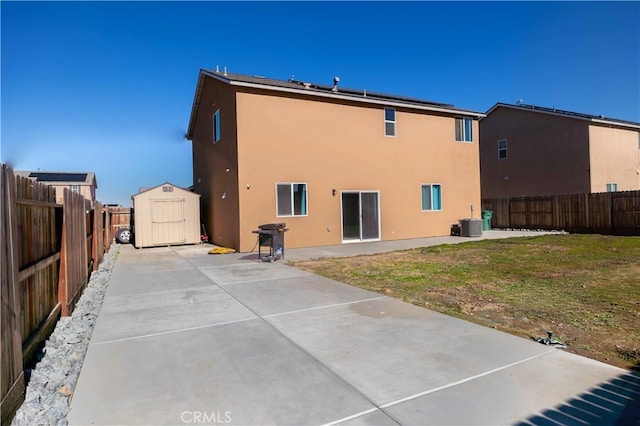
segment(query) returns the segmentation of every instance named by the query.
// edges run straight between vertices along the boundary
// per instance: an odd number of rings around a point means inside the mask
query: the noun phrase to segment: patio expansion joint
[[[433,393],[437,392],[463,384],[489,375],[530,361],[539,358],[543,357],[559,350],[554,348],[539,354],[495,368],[466,378],[455,382],[425,391],[384,404],[380,405],[381,409],[390,407],[402,403]]]
[[[209,328],[226,325],[256,320],[261,319],[258,317],[253,317],[249,318],[235,320],[203,325],[179,329],[147,334],[143,335],[129,337],[98,342],[91,344],[91,346],[95,346],[100,345],[140,339],[159,336],[184,332]]]
[[[375,297],[359,300],[347,302],[339,303],[308,308],[291,311],[287,312],[265,315],[262,316],[262,318],[269,318],[293,314],[321,309],[325,309],[342,306],[360,303],[377,300],[386,299],[388,296],[378,296]]]

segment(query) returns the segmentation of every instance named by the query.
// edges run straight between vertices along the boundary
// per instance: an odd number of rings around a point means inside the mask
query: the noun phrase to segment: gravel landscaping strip
[[[68,425],[66,418],[75,386],[81,369],[96,320],[98,316],[116,259],[119,252],[119,244],[114,244],[104,258],[97,271],[92,273],[89,282],[70,317],[61,317],[46,343],[41,360],[31,372],[29,383],[26,390],[25,401],[14,417],[12,425]]]

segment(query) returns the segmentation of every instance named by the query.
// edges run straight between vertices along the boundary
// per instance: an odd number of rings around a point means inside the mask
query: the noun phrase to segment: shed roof
[[[181,191],[183,191],[194,196],[200,197],[200,194],[195,193],[186,189],[173,184],[169,182],[165,182],[161,184],[153,187],[147,188],[141,188],[139,192],[131,196],[132,199],[137,196],[151,191],[164,186],[170,186],[177,189]]]
[[[489,116],[492,112],[498,108],[508,108],[535,112],[563,116],[577,119],[590,121],[598,124],[619,126],[633,129],[640,130],[640,123],[626,120],[622,120],[613,118],[609,118],[602,115],[594,115],[551,108],[525,104],[517,104],[497,103],[487,111],[486,116]]]
[[[214,78],[229,85],[311,96],[347,101],[354,101],[394,107],[400,107],[444,113],[472,116],[478,118],[483,117],[483,113],[457,108],[452,105],[409,97],[357,89],[344,88],[339,86],[334,91],[334,86],[302,81],[293,79],[287,80],[280,80],[259,76],[239,74],[201,69],[194,97],[188,130],[186,136],[189,141],[192,137],[194,122],[199,106],[205,79]]]

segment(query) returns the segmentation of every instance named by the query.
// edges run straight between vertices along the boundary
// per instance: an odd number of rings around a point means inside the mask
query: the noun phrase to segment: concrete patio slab
[[[207,255],[210,246],[193,246],[137,250],[124,246],[117,261],[67,417],[71,424],[348,424],[352,425],[437,424],[500,424],[518,422],[524,424],[583,423],[613,424],[621,419],[639,419],[640,377],[636,374],[451,317],[295,269],[284,262],[262,263],[255,260],[255,254]],[[287,258],[318,257],[317,253],[360,254],[373,250],[381,252],[469,240],[458,237],[321,248],[320,252],[309,249],[287,250]],[[485,238],[504,238],[508,234],[500,233]]]
[[[505,366],[547,353],[554,349],[488,328],[440,314],[393,299],[383,299],[265,318],[289,338],[339,374],[377,405],[383,405]]]
[[[355,390],[260,319],[245,322],[159,336],[102,344],[91,344],[68,417],[69,424],[195,424],[194,415],[202,419],[205,413],[208,419],[204,424],[229,423],[242,425],[269,424],[301,425],[331,422],[353,414],[375,408]]]
[[[384,298],[385,296],[364,290],[322,277],[310,274],[298,277],[239,283],[225,286],[226,291],[260,316],[266,316],[302,310],[317,308],[366,300]]]
[[[256,316],[242,305],[216,286],[202,287],[189,287],[187,282],[183,282],[184,288],[180,289],[128,295],[113,296],[104,301],[100,314],[100,319],[97,323],[92,338],[92,343],[97,343],[109,341],[189,329],[255,318]]]

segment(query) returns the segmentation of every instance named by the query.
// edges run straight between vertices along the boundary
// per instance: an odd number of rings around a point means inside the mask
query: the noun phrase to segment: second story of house
[[[64,188],[74,192],[79,193],[94,205],[96,198],[96,191],[98,187],[96,178],[94,172],[65,172],[43,171],[17,171],[16,174],[43,183],[47,184],[56,188],[56,202],[61,205],[64,200]]]
[[[332,244],[340,242],[340,204],[336,204],[342,193],[350,191],[380,191],[380,238],[389,239],[448,234],[450,225],[462,217],[469,217],[471,204],[479,208],[480,196],[478,138],[478,120],[483,114],[447,104],[370,91],[350,89],[338,78],[329,77],[326,85],[293,79],[283,80],[204,70],[200,70],[187,136],[193,142],[193,190],[202,195],[203,219],[214,217],[211,227],[217,235],[219,229],[238,229],[242,238],[253,237],[250,231],[260,224],[286,221],[292,230],[287,237],[294,246]],[[292,200],[291,214],[283,214],[280,208],[283,201]],[[437,209],[426,208],[431,196],[437,200]],[[293,195],[284,198],[280,192],[288,186]],[[239,245],[243,249],[255,242],[243,240]],[[297,196],[306,201],[296,205]]]
[[[480,122],[480,151],[482,198],[491,198],[633,190],[640,190],[640,123],[531,105],[498,103],[491,108]]]

